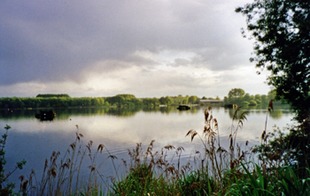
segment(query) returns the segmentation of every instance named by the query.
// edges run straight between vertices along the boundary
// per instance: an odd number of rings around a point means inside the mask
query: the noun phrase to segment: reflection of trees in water
[[[19,119],[30,118],[34,118],[37,111],[35,110],[9,110],[5,109],[7,110],[0,110],[0,119]]]
[[[107,114],[112,115],[126,117],[132,116],[136,113],[141,110],[141,108],[135,107],[130,107],[128,108],[110,108],[107,110]]]
[[[63,109],[59,109],[55,110],[57,119],[65,120],[71,118],[69,117],[73,115],[77,116],[81,116],[98,115],[104,115],[106,113],[107,109],[105,108],[92,108],[82,107],[84,108],[79,108]]]
[[[164,114],[175,113],[192,113],[194,114],[198,112],[201,108],[199,107],[191,107],[191,109],[187,110],[181,111],[177,109],[177,106],[167,106],[165,107],[148,108],[144,108],[143,111],[146,112],[160,112]]]
[[[118,108],[120,107],[102,108],[93,108],[87,109],[87,108],[71,110],[71,112],[70,113],[66,112],[68,110],[62,111],[60,111],[62,116],[68,115],[102,115],[106,114],[109,115],[113,115],[123,117],[121,116],[126,117],[135,115],[136,113],[140,111],[147,112],[151,112],[172,113],[180,112],[191,113],[196,113],[198,112],[200,108],[198,107],[193,107],[189,110],[185,111],[180,111],[175,108],[177,107],[170,106],[168,107],[155,107],[150,108],[136,107],[126,107]]]
[[[136,113],[140,111],[146,112],[159,112],[164,114],[175,113],[189,113],[194,114],[204,109],[206,107],[193,107],[189,110],[183,111],[179,111],[176,106],[170,106],[166,107],[147,108],[137,107],[119,108],[115,107],[111,108],[107,107],[99,108],[94,107],[90,108],[77,108],[63,109],[59,109],[53,110],[56,112],[56,116],[55,120],[69,120],[73,116],[80,116],[101,115],[111,115],[123,117],[127,117],[132,116]],[[41,110],[0,110],[0,119],[26,119],[35,118],[35,114]],[[286,110],[276,109],[269,114],[271,118],[276,119],[280,119],[283,115],[283,113],[291,113],[291,111],[287,109]],[[230,119],[232,119],[235,113],[235,109],[231,109],[219,107],[214,107],[211,109],[215,111],[218,110],[222,110],[223,108],[225,114],[229,115]],[[266,109],[242,108],[243,111],[248,111],[250,115],[254,113],[266,113],[267,111]]]
[[[283,112],[285,112],[289,110],[276,109],[278,110],[274,110],[270,112],[269,112],[269,116],[273,119],[279,119],[283,116]],[[268,111],[265,109],[256,109],[244,108],[240,110],[245,111],[249,112],[248,113],[248,115],[254,114],[258,114],[267,113]],[[228,114],[230,118],[230,119],[234,119],[233,118],[235,114],[235,110],[237,109],[233,109],[233,108],[231,109],[225,109],[225,113],[229,113]]]
[[[281,110],[275,110],[270,112],[270,117],[274,119],[280,119],[283,115],[283,111]]]
[[[140,108],[136,107],[138,108],[130,107],[132,108],[119,108],[115,107],[111,108],[105,107],[107,108],[80,108],[70,109],[58,110],[56,111],[58,119],[69,119],[71,115],[78,116],[88,116],[107,115],[124,116],[131,116],[135,114],[136,112],[140,111]]]
[[[99,108],[93,107],[69,108],[59,109],[55,109],[56,115],[56,119],[54,120],[65,120],[70,119],[71,115],[79,116],[100,115],[104,115],[109,114],[107,115],[124,116],[132,116],[139,111],[150,112],[173,113],[180,112],[173,106],[169,107],[157,107],[153,108],[131,107],[122,108],[114,107],[97,107]],[[38,110],[0,110],[0,119],[16,119],[35,118],[35,114],[40,112],[39,108]],[[200,108],[198,107],[193,107],[189,110],[185,111],[181,111],[181,112],[190,113],[196,113],[198,112]]]

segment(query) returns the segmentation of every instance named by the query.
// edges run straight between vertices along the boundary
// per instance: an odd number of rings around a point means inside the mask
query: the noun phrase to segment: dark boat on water
[[[56,113],[52,110],[43,110],[41,111],[35,115],[36,118],[41,120],[42,121],[50,121],[54,119],[56,115]]]
[[[190,106],[186,105],[180,105],[176,108],[179,110],[189,110],[190,108]]]

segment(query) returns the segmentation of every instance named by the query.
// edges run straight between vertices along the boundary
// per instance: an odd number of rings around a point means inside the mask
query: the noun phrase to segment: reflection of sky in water
[[[157,150],[169,144],[174,145],[176,148],[180,146],[185,147],[184,158],[188,157],[196,150],[202,146],[197,137],[192,144],[189,137],[185,137],[186,133],[191,129],[195,129],[198,133],[202,133],[204,122],[203,110],[199,110],[197,113],[183,112],[162,113],[158,112],[139,112],[132,116],[127,117],[123,117],[108,115],[77,116],[73,115],[66,120],[55,120],[51,122],[41,122],[35,119],[0,120],[0,126],[4,127],[6,123],[11,126],[7,143],[7,153],[8,167],[12,168],[14,163],[24,158],[27,162],[26,169],[15,174],[15,178],[20,174],[28,174],[33,167],[37,172],[43,169],[44,160],[49,157],[54,150],[64,153],[68,147],[75,139],[76,125],[79,127],[79,132],[84,135],[83,141],[86,145],[89,140],[94,141],[94,149],[102,143],[109,149],[111,153],[121,157],[127,157],[127,149],[133,149],[136,143],[148,144],[154,139]],[[251,112],[248,116],[243,128],[238,131],[238,138],[243,141],[249,140],[252,145],[257,144],[265,125],[266,112]],[[222,146],[227,146],[227,136],[229,135],[232,122],[228,114],[228,110],[214,108],[213,115],[219,122],[220,135],[224,137],[221,142]],[[292,115],[284,112],[280,118],[268,117],[268,130],[271,131],[274,124],[283,127],[290,121]],[[105,168],[102,166],[103,171],[108,171],[112,168]],[[102,161],[101,165],[106,165]]]

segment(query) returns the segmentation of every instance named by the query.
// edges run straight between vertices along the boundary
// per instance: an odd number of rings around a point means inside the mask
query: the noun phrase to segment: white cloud
[[[265,78],[255,76],[254,66],[248,62],[251,50],[251,43],[241,37],[240,28],[245,25],[244,18],[234,12],[236,6],[244,4],[246,0],[235,1],[227,0],[220,1],[202,0],[167,0],[145,1],[134,0],[122,1],[118,0],[108,1],[80,1],[70,2],[57,0],[44,2],[36,0],[30,0],[26,2],[12,0],[2,2],[0,8],[0,96],[13,95],[19,96],[32,95],[45,92],[64,92],[77,96],[102,96],[120,93],[132,93],[142,96],[155,96],[181,94],[192,94],[213,96],[226,94],[230,88],[241,87],[248,89],[253,89],[252,84],[262,91],[267,88],[263,82]]]

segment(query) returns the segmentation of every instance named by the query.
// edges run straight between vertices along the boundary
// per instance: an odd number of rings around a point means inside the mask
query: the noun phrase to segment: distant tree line
[[[81,98],[59,97],[49,97],[51,98],[46,97],[42,98],[42,97],[31,98],[15,97],[11,97],[9,98],[0,98],[0,106],[2,109],[11,108],[17,109],[38,108],[62,108],[77,107],[81,107],[100,106],[105,106],[106,104],[103,98],[91,98],[85,97]]]
[[[161,105],[167,105],[190,104],[198,104],[200,99],[196,96],[184,96],[180,95],[176,96],[167,96],[159,98],[137,98],[131,94],[121,94],[110,97],[71,97],[66,94],[38,94],[35,98],[27,97],[6,97],[0,98],[0,109],[18,109],[41,108],[70,108],[93,107],[105,107],[126,108],[139,107],[152,108],[157,107]]]
[[[274,90],[269,91],[267,95],[262,95],[258,94],[254,95],[250,95],[250,94],[245,92],[243,89],[239,88],[234,88],[229,91],[228,96],[225,96],[224,99],[224,105],[230,105],[234,104],[236,105],[245,107],[250,106],[255,106],[268,107],[270,100],[273,100],[273,104],[278,105],[282,105],[286,103],[282,100],[276,100],[276,91]]]
[[[138,98],[131,94],[121,94],[109,97],[71,97],[66,94],[40,94],[35,97],[6,97],[0,98],[0,109],[19,109],[42,108],[75,108],[98,107],[130,108],[136,107],[145,108],[153,108],[161,106],[174,106],[182,104],[200,104],[200,100],[204,99],[213,100],[220,100],[220,97],[212,98],[208,98],[204,97],[200,98],[196,96],[184,96],[180,95],[176,96],[165,96],[158,98]],[[240,106],[253,106],[260,105],[264,106],[268,105],[269,101],[270,100],[275,98],[275,91],[269,92],[268,95],[252,95],[245,93],[243,89],[236,88],[229,91],[228,96],[224,98],[224,104],[236,104]]]

